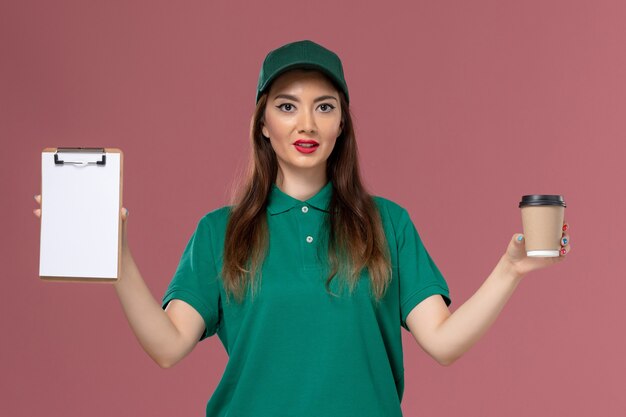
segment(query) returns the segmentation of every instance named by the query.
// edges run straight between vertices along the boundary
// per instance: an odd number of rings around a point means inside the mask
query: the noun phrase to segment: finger
[[[566,246],[570,241],[569,235],[564,234],[561,240],[561,244],[562,246]]]
[[[568,231],[569,229],[569,224],[566,222],[564,222],[562,229],[564,231]]]
[[[566,247],[562,247],[559,253],[560,256],[565,256],[569,253],[571,249],[570,246],[564,246]]]
[[[37,203],[41,204],[41,195],[35,195],[34,198]]]
[[[34,209],[33,212],[37,217],[40,217],[41,215],[41,210],[39,209]]]

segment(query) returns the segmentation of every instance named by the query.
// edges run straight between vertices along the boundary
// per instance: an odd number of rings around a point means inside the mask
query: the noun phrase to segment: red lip
[[[300,143],[309,144],[319,145],[319,143],[313,140],[299,139],[298,140],[294,142],[294,146],[295,145]]]

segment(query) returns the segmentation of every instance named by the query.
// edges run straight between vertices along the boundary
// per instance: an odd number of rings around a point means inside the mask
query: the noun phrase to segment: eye
[[[329,110],[324,112],[329,112],[333,110],[336,107],[332,105],[327,103],[324,103],[320,105],[320,107],[325,106],[328,108],[329,108]]]
[[[278,107],[276,108],[282,109],[283,106],[289,106],[290,108],[294,106],[290,103],[284,103],[275,107]]]

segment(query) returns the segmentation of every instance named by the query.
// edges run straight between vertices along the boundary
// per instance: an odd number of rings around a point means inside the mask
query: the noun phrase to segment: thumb
[[[124,241],[126,238],[126,229],[129,212],[127,208],[122,207],[121,211],[122,227],[122,237]]]
[[[524,235],[518,233],[514,234],[511,240],[507,249],[507,254],[510,260],[515,262],[520,260],[524,258],[526,254],[525,251],[525,246]]]
[[[121,212],[121,217],[123,221],[124,224],[127,219],[129,214],[128,208],[127,210],[125,207],[122,207]]]

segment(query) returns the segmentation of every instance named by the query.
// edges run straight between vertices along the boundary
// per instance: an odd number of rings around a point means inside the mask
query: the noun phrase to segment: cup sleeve
[[[398,253],[398,271],[400,306],[400,324],[408,331],[410,330],[406,323],[406,318],[415,306],[428,297],[437,294],[441,295],[447,306],[451,305],[451,300],[447,283],[425,247],[407,211],[403,208],[400,218],[397,237]]]
[[[162,308],[165,309],[169,302],[174,299],[180,299],[191,305],[202,317],[205,323],[205,330],[198,341],[200,341],[216,333],[220,324],[221,311],[219,277],[216,269],[211,242],[211,232],[206,215],[198,223],[183,252],[176,270],[162,299]]]

